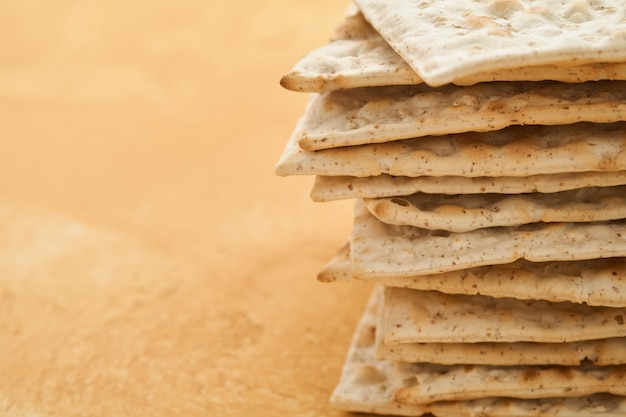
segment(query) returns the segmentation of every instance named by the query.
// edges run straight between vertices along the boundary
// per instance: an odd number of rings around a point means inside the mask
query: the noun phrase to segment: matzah
[[[443,273],[414,276],[380,276],[369,277],[367,281],[390,287],[396,287],[430,291],[434,290],[450,294],[481,295],[499,298],[503,297],[524,300],[542,300],[557,302],[585,303],[592,306],[619,307],[626,308],[626,257],[559,262],[529,262],[525,260],[519,260],[510,264],[477,267]],[[349,281],[353,279],[351,261],[349,257],[349,245],[345,244],[321,270],[318,277],[321,282]]]
[[[358,327],[330,404],[347,411],[442,416],[626,416],[626,206],[623,196],[626,184],[626,5],[616,0],[558,2],[554,0],[461,0],[457,2],[356,0],[328,43],[303,57],[280,81],[285,88],[311,93],[309,102],[275,168],[278,175],[316,175],[311,197],[316,201],[357,198],[350,240],[317,275],[321,282],[365,282],[380,285]]]
[[[546,416],[566,417],[575,416],[580,417],[603,416],[621,417],[626,416],[626,398],[608,394],[597,394],[579,397],[526,399],[502,398],[495,397],[464,401],[445,401],[419,405],[397,402],[396,393],[405,386],[405,381],[411,382],[418,376],[410,367],[394,366],[393,361],[377,360],[374,353],[375,347],[376,317],[371,312],[375,310],[378,290],[376,288],[365,311],[357,325],[339,381],[331,397],[331,403],[335,408],[353,411],[410,416],[419,416],[429,412],[436,416],[446,417],[505,416],[535,417]],[[500,373],[499,377],[506,376]]]
[[[563,302],[558,303],[539,300],[520,300],[508,298],[495,298],[479,295],[458,295],[444,294],[437,291],[420,291],[411,289],[387,287],[384,292],[382,342],[388,345],[407,343],[468,343],[491,342],[531,342],[554,343],[573,342],[626,336],[626,309],[622,308],[599,307]]]
[[[453,232],[462,232],[491,227],[518,226],[538,222],[592,222],[621,219],[626,218],[626,186],[619,187],[604,187],[584,188],[556,193],[530,193],[518,195],[489,194],[475,195],[445,195],[420,193],[402,197],[371,199],[363,200],[370,213],[386,224],[413,226],[431,230],[445,230]]]
[[[626,3],[620,0],[589,1],[525,0],[474,1],[470,0],[446,1],[431,1],[405,0],[390,2],[375,0],[355,0],[357,4],[367,19],[400,56],[428,83],[435,86],[442,85],[472,74],[536,65],[566,64],[609,61],[614,62],[626,62]]]
[[[306,150],[315,150],[435,135],[441,135],[476,131],[483,132],[492,131],[515,125],[562,125],[585,121],[600,123],[606,123],[626,120],[626,81],[602,81],[570,84],[547,82],[504,82],[484,83],[463,87],[450,85],[434,89],[424,85],[378,87],[340,90],[322,94],[313,94],[305,113],[302,128],[297,139],[299,146]]]
[[[361,204],[356,204],[354,225],[350,238],[350,253],[353,277],[367,279],[379,277],[405,277],[439,273],[487,265],[507,264],[522,258],[534,262],[559,261],[569,261],[626,256],[626,221],[586,223],[557,223],[547,224],[539,223],[521,226],[483,229],[462,233],[431,231],[410,226],[392,226],[379,221]]]
[[[418,84],[423,82],[422,78],[403,60],[371,26],[356,8],[346,15],[327,44],[311,51],[298,61],[289,72],[282,77],[281,84],[286,89],[302,92],[325,92],[341,89],[377,86]],[[551,80],[574,83],[599,80],[626,80],[626,64],[621,62],[611,62],[576,65],[549,65],[530,67],[517,67],[491,72],[482,72],[462,78],[455,78],[453,82],[458,85],[470,85],[481,82],[494,81],[532,81]]]
[[[449,365],[467,364],[512,366],[517,365],[563,365],[572,366],[579,365],[584,362],[602,366],[611,365],[618,365],[626,363],[626,338],[622,337],[572,342],[547,343],[525,342],[486,342],[464,343],[445,342],[413,343],[398,343],[389,345],[384,343],[384,310],[383,306],[384,298],[381,290],[374,292],[373,296],[377,297],[377,305],[370,305],[364,314],[376,316],[376,331],[375,354],[377,359],[414,363],[421,362]],[[466,317],[462,317],[457,324],[462,325]]]
[[[524,177],[536,175],[582,172],[609,172],[626,170],[626,122],[611,124],[592,124],[588,123],[560,126],[514,126],[498,132],[456,134],[438,137],[429,137],[375,144],[330,149],[311,152],[302,150],[297,144],[293,135],[276,167],[277,175],[309,175],[366,177],[384,174],[413,177],[427,176],[485,177]]]
[[[550,193],[571,190],[588,187],[626,185],[626,171],[606,172],[590,172],[538,175],[523,177],[481,177],[471,178],[455,176],[429,177],[430,176],[414,177],[393,176],[386,174],[365,177],[341,176],[316,176],[310,195],[313,201],[323,202],[346,199],[380,198],[411,195],[419,192],[433,194],[476,194],[491,193],[514,194],[537,192]]]

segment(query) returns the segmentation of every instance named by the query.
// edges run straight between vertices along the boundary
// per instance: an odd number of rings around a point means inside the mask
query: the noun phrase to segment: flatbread
[[[488,398],[465,402],[439,402],[429,406],[430,411],[436,416],[445,417],[525,417],[592,417],[596,416],[617,417],[623,416],[626,411],[626,398],[607,394],[596,394],[591,396],[563,398],[555,398],[535,400],[525,400],[501,398]]]
[[[380,289],[376,288],[373,293],[365,312],[357,325],[339,381],[331,396],[330,403],[335,408],[349,411],[411,416],[419,416],[429,412],[436,416],[445,417],[472,417],[479,416],[508,417],[512,416],[527,417],[551,416],[558,417],[590,417],[594,416],[615,417],[626,417],[626,398],[608,394],[596,394],[582,397],[527,399],[501,398],[484,398],[467,401],[448,401],[422,405],[405,404],[397,402],[394,395],[403,387],[405,381],[411,381],[415,373],[404,367],[395,367],[392,361],[377,360],[374,353],[375,346],[376,320],[374,314],[368,313],[375,309]]]
[[[482,177],[523,177],[538,175],[583,172],[610,172],[626,170],[626,122],[611,124],[599,124],[585,123],[561,126],[516,126],[495,132],[462,134],[420,138],[377,144],[362,145],[311,152],[302,150],[292,136],[276,167],[276,173],[281,176],[296,175],[310,175],[366,177],[387,174],[395,176],[420,177],[454,176],[471,178]]]
[[[537,175],[525,177],[484,177],[470,178],[455,176],[431,177],[411,177],[393,176],[386,174],[359,178],[348,176],[316,176],[310,195],[313,201],[322,202],[359,198],[380,198],[411,195],[419,192],[431,194],[435,193],[452,195],[459,194],[476,194],[491,193],[514,194],[535,192],[550,193],[570,190],[587,187],[626,185],[626,171],[614,172],[589,172]]]
[[[335,408],[348,411],[413,416],[420,416],[428,412],[427,408],[422,406],[408,405],[397,403],[394,399],[395,392],[402,386],[402,376],[393,374],[393,363],[389,361],[379,361],[374,357],[376,317],[372,312],[376,310],[380,299],[382,289],[375,288],[360,319],[353,336],[347,356],[342,369],[340,378],[330,398],[330,404]]]
[[[572,84],[546,81],[542,82],[494,82],[462,87],[452,85],[436,88],[420,85],[378,87],[340,90],[321,94],[313,94],[305,112],[303,126],[297,141],[301,148],[308,151],[436,135],[442,135],[467,132],[483,132],[492,131],[515,125],[562,125],[585,121],[599,123],[607,123],[626,120],[626,81],[602,81]]]
[[[350,239],[350,254],[353,276],[359,279],[390,277],[406,277],[440,273],[487,265],[509,264],[521,258],[532,262],[569,261],[626,256],[626,221],[586,223],[538,223],[516,227],[489,228],[462,233],[431,231],[409,226],[394,226],[383,223],[370,214],[361,201],[356,201],[355,218]]]
[[[349,244],[345,243],[321,269],[317,275],[318,281],[326,283],[335,282],[353,282],[351,262],[349,256]]]
[[[603,187],[585,188],[555,193],[530,193],[518,195],[489,194],[475,195],[445,195],[420,193],[402,197],[371,199],[364,200],[366,206],[370,212],[380,220],[388,224],[413,226],[431,230],[445,230],[453,232],[465,232],[488,227],[517,226],[538,222],[592,222],[621,219],[626,218],[626,185],[616,187]]]
[[[626,364],[626,338],[622,337],[572,342],[545,343],[527,342],[515,342],[439,343],[434,342],[422,343],[399,343],[391,345],[384,344],[384,321],[383,294],[380,290],[377,308],[370,308],[365,314],[376,316],[376,336],[375,355],[378,360],[387,360],[414,363],[434,363],[444,365],[457,365],[461,364],[503,366],[530,365],[550,365],[573,366],[589,363],[599,366],[616,365]],[[461,317],[458,325],[463,325],[467,318]]]
[[[381,85],[402,85],[423,83],[421,79],[366,21],[356,7],[347,13],[336,29],[328,44],[315,49],[308,53],[297,62],[290,71],[281,78],[280,83],[284,88],[299,92],[318,92],[331,91],[339,89]]]
[[[622,308],[626,307],[626,257],[563,262],[529,262],[525,260],[519,260],[510,264],[484,266],[443,273],[417,276],[390,276],[369,278],[368,281],[387,286],[429,291],[433,290],[451,294],[482,295],[499,298],[503,297],[524,300],[542,300],[557,302],[585,303],[592,306],[598,306]],[[352,266],[349,256],[349,244],[340,248],[334,256],[320,271],[318,279],[323,282],[352,281]]]
[[[479,295],[458,295],[446,294],[436,291],[422,291],[403,288],[385,287],[381,331],[382,343],[389,345],[412,343],[439,343],[526,342],[557,343],[585,341],[626,336],[626,308],[597,307],[565,302],[557,303],[540,300],[520,300],[509,298],[495,298]]]
[[[622,396],[626,394],[626,366],[597,367],[593,366],[561,367],[522,366],[518,367],[474,366],[468,365],[451,366],[428,364],[412,364],[401,363],[397,365],[405,368],[404,373],[413,374],[410,378],[404,380],[406,386],[396,391],[395,400],[401,403],[415,405],[428,404],[439,401],[454,401],[478,399],[488,397],[504,397],[525,399],[579,397],[599,393],[609,393]]]
[[[339,24],[328,43],[309,52],[297,62],[289,72],[282,77],[281,84],[284,88],[299,92],[326,92],[340,89],[395,85],[407,85],[423,83],[422,78],[399,56],[364,18],[358,9],[354,7]],[[459,79],[455,78],[452,83],[459,85],[470,85],[481,82],[502,81],[532,81],[551,80],[576,83],[599,80],[626,80],[626,63],[616,62],[614,63],[594,63],[583,65],[569,66],[549,65],[534,67],[518,67],[492,72],[483,72]]]
[[[452,82],[457,78],[483,72],[527,66],[612,61],[626,61],[626,31],[624,27],[626,12],[626,4],[620,0],[606,0],[601,2],[542,0],[537,1],[517,0],[505,0],[480,2],[469,0],[429,2],[410,0],[389,2],[377,0],[356,0],[357,4],[367,19],[382,36],[427,83],[436,86]]]

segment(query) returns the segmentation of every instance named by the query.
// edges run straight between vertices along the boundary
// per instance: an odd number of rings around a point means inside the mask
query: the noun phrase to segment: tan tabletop
[[[336,416],[326,405],[344,360],[351,334],[369,292],[367,285],[318,284],[315,273],[348,236],[352,202],[313,203],[308,196],[312,178],[276,178],[272,169],[303,107],[307,96],[281,90],[277,80],[306,50],[325,42],[347,4],[333,1],[297,2],[271,0],[266,2],[164,1],[0,1],[0,297],[0,417],[89,416]]]

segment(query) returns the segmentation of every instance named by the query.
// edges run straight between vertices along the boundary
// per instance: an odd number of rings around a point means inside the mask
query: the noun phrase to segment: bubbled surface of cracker
[[[313,175],[365,177],[386,174],[397,176],[416,177],[427,176],[431,177],[452,176],[472,178],[508,176],[512,177],[579,172],[610,172],[626,170],[626,124],[621,122],[608,124],[585,123],[561,126],[517,126],[494,132],[433,136],[383,143],[344,147],[311,152],[302,150],[292,136],[277,164],[276,171],[278,175]]]
[[[529,262],[525,260],[519,260],[510,264],[477,267],[437,274],[431,274],[416,276],[390,276],[369,278],[368,281],[391,287],[397,287],[421,290],[434,290],[449,294],[483,295],[498,298],[514,298],[522,300],[544,300],[554,302],[586,303],[593,306],[616,307],[626,307],[626,257],[558,262]],[[352,277],[352,267],[349,255],[349,246],[343,246],[328,263],[324,269],[326,281],[342,281]]]
[[[444,401],[419,405],[398,402],[396,396],[405,386],[418,378],[435,379],[447,370],[455,372],[455,367],[445,367],[428,365],[423,366],[408,364],[404,366],[396,366],[390,361],[376,359],[375,352],[376,313],[382,290],[376,287],[354,334],[339,381],[331,397],[331,405],[337,408],[349,411],[411,416],[418,416],[429,412],[436,416],[445,417],[503,416],[537,417],[541,416],[578,417],[605,416],[621,417],[626,415],[626,398],[608,394],[594,394],[581,397],[523,399],[509,398],[482,398],[464,401]],[[514,371],[508,378],[512,378],[524,371],[528,376],[535,374],[536,368],[530,367],[506,368]],[[494,367],[482,367],[482,373],[500,378],[506,377]],[[409,393],[404,392],[403,396],[407,397]],[[486,382],[492,388],[493,383]]]
[[[495,298],[479,295],[459,295],[445,294],[435,291],[421,291],[402,288],[386,287],[384,293],[382,339],[384,344],[391,345],[403,343],[469,343],[492,342],[529,342],[552,343],[574,342],[626,336],[626,310],[622,308],[597,307],[565,302],[557,303],[540,300],[520,300],[509,298]]]
[[[444,417],[473,417],[477,416],[486,417],[592,417],[600,416],[605,417],[622,417],[626,415],[626,398],[609,394],[595,394],[590,396],[561,398],[552,398],[536,400],[524,400],[508,398],[487,398],[463,402],[440,402],[429,405],[429,409],[434,415]]]
[[[366,177],[338,176],[316,176],[310,195],[314,201],[323,202],[345,199],[360,198],[381,198],[410,195],[418,192],[432,194],[473,194],[492,193],[513,194],[537,192],[544,193],[551,193],[587,187],[626,185],[626,171],[608,172],[591,172],[536,175],[525,177],[481,177],[471,178],[455,176],[429,177],[414,177],[393,176],[386,174]]]
[[[591,222],[622,219],[626,217],[626,186],[618,187],[603,187],[585,188],[555,193],[531,193],[515,195],[494,194],[452,195],[429,194],[421,193],[403,197],[372,199],[363,200],[369,211],[380,220],[388,224],[413,226],[431,230],[445,230],[453,232],[463,232],[490,227],[515,226],[539,222]]]
[[[585,260],[626,256],[626,222],[620,221],[588,223],[558,223],[546,224],[540,223],[514,227],[490,228],[461,233],[433,231],[409,226],[398,226],[385,224],[371,215],[362,202],[356,201],[355,218],[349,244],[353,277],[367,279],[382,277],[407,277],[461,270],[479,266],[508,264],[520,259],[536,262]]]
[[[367,19],[395,50],[430,85],[442,85],[452,81],[456,78],[482,72],[533,65],[563,64],[626,60],[626,4],[620,0],[595,1],[591,0],[562,1],[554,0],[492,0],[479,2],[470,0],[429,1],[405,0],[390,2],[378,0],[356,0],[357,4]]]
[[[423,82],[422,78],[403,60],[373,28],[357,10],[349,14],[342,20],[328,43],[312,50],[299,60],[281,79],[281,85],[287,89],[300,92],[326,92],[339,89],[377,86],[418,84]],[[518,67],[496,71],[478,73],[461,78],[454,78],[453,83],[459,85],[472,85],[480,82],[503,81],[531,81],[552,80],[566,82],[582,82],[600,80],[626,80],[626,63],[616,62],[614,63],[594,63],[579,65],[547,65],[531,67]]]
[[[529,342],[488,342],[458,343],[450,342],[404,343],[384,344],[385,319],[384,308],[385,297],[381,297],[378,303],[376,330],[375,352],[377,359],[414,363],[434,363],[442,365],[491,365],[504,366],[527,365],[563,365],[570,366],[579,365],[584,362],[602,366],[626,364],[626,338],[621,337],[572,342],[545,343]],[[462,317],[459,324],[467,324]]]
[[[353,336],[346,359],[344,363],[338,383],[331,396],[330,403],[334,408],[355,412],[362,412],[411,416],[419,416],[427,412],[426,407],[398,403],[394,399],[395,394],[402,384],[402,380],[394,375],[392,371],[393,363],[389,361],[377,361],[374,354],[375,324],[376,320],[375,312],[377,308],[378,302],[382,295],[382,289],[377,287],[373,292]]]
[[[354,88],[370,86],[419,84],[422,80],[365,20],[360,12],[356,10],[347,14],[336,30],[328,44],[317,48],[309,52],[296,63],[290,71],[281,78],[281,85],[287,89],[300,92],[320,92],[331,91],[343,88]]]
[[[602,81],[573,84],[547,82],[506,82],[484,83],[462,87],[450,85],[439,88],[431,88],[424,85],[378,87],[342,90],[314,95],[306,111],[302,129],[299,133],[298,143],[304,150],[315,150],[427,136],[478,131],[492,131],[515,125],[560,125],[585,121],[603,123],[626,120],[626,81]]]

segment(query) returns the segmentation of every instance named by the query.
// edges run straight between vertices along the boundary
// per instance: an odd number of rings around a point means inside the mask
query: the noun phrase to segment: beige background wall
[[[333,416],[325,404],[337,379],[351,334],[369,290],[366,286],[317,283],[315,273],[347,237],[350,227],[351,202],[316,204],[307,198],[312,179],[274,177],[274,165],[307,97],[280,89],[278,80],[304,52],[325,42],[347,4],[328,0],[304,2],[273,0],[264,2],[154,1],[3,1],[0,5],[0,416]]]

